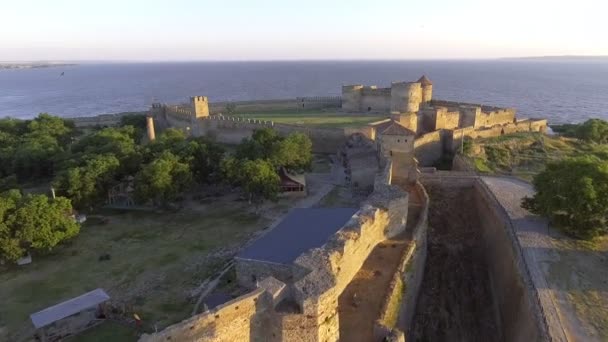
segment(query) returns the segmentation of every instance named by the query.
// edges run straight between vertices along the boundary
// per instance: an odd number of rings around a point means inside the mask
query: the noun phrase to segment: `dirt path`
[[[539,296],[549,327],[549,332],[555,341],[608,341],[608,267],[606,248],[590,249],[575,241],[563,236],[548,226],[547,221],[531,214],[520,206],[523,197],[533,195],[534,191],[530,184],[509,178],[483,177],[484,181],[507,212],[513,224],[528,267]]]
[[[376,246],[351,282],[342,293],[339,298],[340,341],[365,342],[373,341],[373,323],[379,316],[385,293],[408,243],[405,239],[393,239],[382,242]]]

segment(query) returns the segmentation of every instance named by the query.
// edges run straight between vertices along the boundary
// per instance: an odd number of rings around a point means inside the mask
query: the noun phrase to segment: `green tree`
[[[74,137],[75,131],[73,123],[44,113],[30,121],[20,121],[12,119],[5,119],[0,121],[0,173],[1,177],[16,174],[20,181],[36,178],[52,176],[55,172],[56,159],[64,152]]]
[[[599,144],[603,144],[608,143],[608,122],[600,119],[590,119],[585,122],[576,128],[576,137],[587,142],[594,142]]]
[[[312,161],[312,143],[309,137],[301,133],[293,133],[276,144],[277,146],[270,158],[273,165],[277,168],[282,166],[292,170],[302,171],[310,169]]]
[[[50,199],[44,195],[21,195],[17,189],[0,194],[0,258],[11,261],[15,261],[22,256],[27,250],[42,251],[50,251],[61,242],[78,235],[80,227],[72,216],[72,206],[68,199],[61,197]]]
[[[283,140],[276,131],[270,128],[255,129],[251,138],[243,140],[237,147],[235,154],[238,159],[246,159],[250,160],[261,159],[270,159],[273,154],[275,154],[279,144]]]
[[[531,198],[527,197],[522,201],[522,206],[534,213],[547,217],[552,223],[568,234],[578,238],[588,239],[608,233],[608,162],[602,161],[594,157],[580,157],[547,164],[546,170],[535,176],[533,183],[537,193]]]
[[[137,198],[141,201],[151,200],[155,203],[166,204],[167,202],[175,199],[177,195],[187,189],[192,180],[192,176],[189,165],[180,161],[179,158],[170,152],[165,151],[161,156],[143,167],[141,171],[135,176],[135,191]]]
[[[89,208],[102,202],[111,186],[115,181],[116,174],[120,165],[119,161],[113,154],[107,154],[103,155],[95,155],[91,159],[87,160],[83,166],[71,168],[65,171],[58,179],[55,184],[60,193],[69,197],[78,209]]]
[[[202,138],[195,138],[190,143],[190,154],[189,161],[192,173],[198,183],[210,183],[220,180],[221,176],[221,170],[220,172],[221,163],[224,157],[225,149],[220,145]]]
[[[131,113],[133,114],[128,114],[121,116],[119,126],[121,127],[130,126],[134,128],[134,140],[139,144],[146,131],[147,121],[145,114],[135,113]]]
[[[270,162],[260,159],[255,160],[248,160],[237,162],[230,162],[224,163],[228,168],[228,173],[232,183],[240,186],[243,190],[249,199],[249,203],[260,203],[266,199],[275,201],[279,193],[281,180],[274,167]]]
[[[73,167],[81,166],[85,160],[93,158],[96,155],[110,154],[116,157],[120,162],[120,167],[118,171],[118,176],[123,176],[132,175],[139,171],[143,159],[141,150],[139,146],[136,142],[136,129],[132,126],[127,126],[118,128],[111,127],[103,129],[81,139],[72,146],[72,154],[62,165],[61,169],[67,169]]]

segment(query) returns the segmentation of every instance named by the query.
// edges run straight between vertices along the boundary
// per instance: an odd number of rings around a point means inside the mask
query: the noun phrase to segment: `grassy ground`
[[[381,115],[369,115],[349,114],[327,111],[286,111],[272,111],[256,113],[243,113],[233,114],[236,116],[261,120],[268,120],[277,123],[293,124],[304,125],[314,127],[332,128],[355,127],[365,126],[369,123],[381,120],[387,118]]]
[[[556,136],[548,136],[537,133],[518,133],[498,137],[475,140],[471,152],[468,156],[470,163],[478,172],[487,173],[493,173],[510,174],[526,180],[531,180],[535,174],[543,170],[547,162],[560,159],[588,154],[594,155],[602,159],[608,159],[608,145],[588,144],[575,139]]]
[[[107,321],[71,338],[66,341],[69,342],[133,342],[137,341],[138,337],[137,331],[135,330],[119,324]]]
[[[84,225],[79,236],[68,244],[56,250],[52,255],[34,256],[34,262],[30,265],[18,268],[0,269],[0,340],[3,340],[2,331],[10,338],[27,333],[30,325],[28,317],[33,312],[99,287],[105,289],[115,303],[124,304],[138,314],[149,327],[157,323],[159,328],[186,318],[193,307],[189,294],[203,280],[218,270],[225,261],[229,259],[242,243],[250,238],[251,234],[267,226],[271,220],[255,216],[246,203],[233,200],[214,199],[210,204],[194,204],[189,208],[176,213],[127,213],[109,212],[103,214],[111,220],[106,224],[91,222]],[[98,261],[99,255],[109,253],[112,260]]]
[[[554,253],[554,258],[547,262],[548,280],[558,288],[560,297],[572,307],[576,315],[577,329],[581,329],[588,336],[592,336],[598,340],[608,341],[608,270],[607,266],[608,258],[608,237],[603,238],[592,241],[580,241],[561,236],[553,237]]]

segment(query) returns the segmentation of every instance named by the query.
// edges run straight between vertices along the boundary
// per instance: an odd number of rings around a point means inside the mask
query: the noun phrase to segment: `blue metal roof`
[[[98,305],[110,299],[103,289],[98,288],[92,291],[37,312],[30,315],[32,322],[37,329],[43,327],[52,323],[80,312],[84,310]]]
[[[290,264],[303,253],[313,248],[320,247],[327,242],[330,236],[343,227],[358,210],[357,208],[295,208],[271,231],[260,238],[240,253],[237,258],[262,261],[283,264]]]

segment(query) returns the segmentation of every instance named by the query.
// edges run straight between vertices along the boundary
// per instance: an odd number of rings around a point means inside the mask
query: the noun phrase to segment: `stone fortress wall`
[[[488,265],[490,284],[497,313],[496,321],[503,341],[550,341],[548,324],[538,296],[538,290],[534,287],[528,267],[524,260],[522,248],[518,241],[511,220],[492,192],[480,177],[471,172],[452,172],[439,171],[432,173],[422,173],[421,182],[426,186],[439,186],[443,192],[451,192],[461,188],[473,192],[474,203],[470,203],[471,210],[479,215],[480,223],[479,229],[483,232],[484,258]]]
[[[392,183],[392,161],[385,161],[385,166],[374,178],[374,190],[355,215],[321,247],[310,250],[297,257],[292,268],[281,267],[279,277],[287,281],[281,281],[271,276],[255,282],[255,289],[245,295],[151,335],[143,335],[139,340],[143,342],[160,341],[339,341],[338,297],[353,278],[375,246],[386,239],[402,233],[405,229],[408,204],[408,194]],[[297,310],[282,310],[277,304],[288,300]],[[243,279],[250,279],[249,272],[236,276]],[[409,262],[413,249],[403,263]],[[418,236],[425,236],[425,232],[418,230]],[[390,334],[390,328],[385,327],[385,334]],[[269,273],[277,274],[273,268]],[[244,272],[246,268],[236,272]]]

